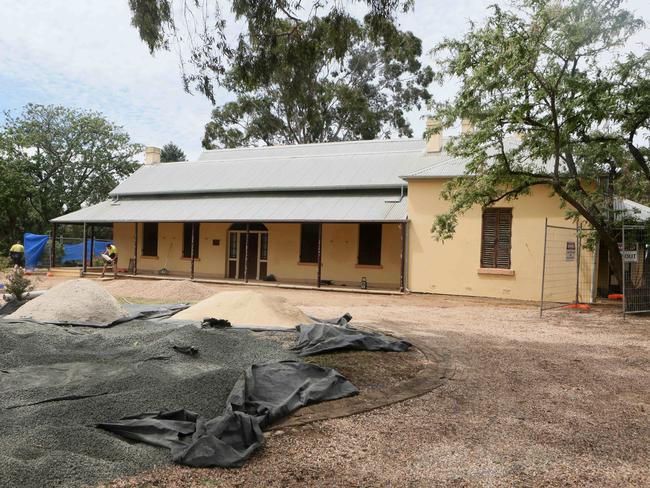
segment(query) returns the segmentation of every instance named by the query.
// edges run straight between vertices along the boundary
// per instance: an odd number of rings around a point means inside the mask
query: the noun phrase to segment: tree
[[[648,195],[650,181],[648,140],[642,135],[650,126],[650,54],[615,56],[632,34],[643,27],[643,22],[621,7],[621,0],[519,0],[508,10],[496,6],[483,26],[471,25],[469,31],[459,39],[445,39],[434,51],[440,58],[439,81],[455,76],[460,82],[460,90],[452,101],[435,103],[435,111],[443,127],[449,127],[460,118],[470,118],[475,128],[448,143],[450,154],[469,159],[464,177],[452,180],[442,194],[451,204],[448,213],[436,216],[432,231],[437,238],[446,239],[453,235],[459,215],[475,205],[488,206],[525,195],[535,186],[549,187],[568,206],[568,217],[581,218],[594,228],[601,242],[609,250],[610,263],[620,282],[622,262],[617,240],[621,222],[611,209],[614,196]]]
[[[172,142],[170,142],[163,146],[161,152],[161,162],[175,162],[186,161],[186,156],[184,152],[176,145]]]
[[[379,134],[387,138],[393,128],[401,136],[413,137],[412,130],[406,116],[408,110],[421,107],[430,97],[426,87],[431,83],[433,75],[429,67],[423,68],[420,62],[421,41],[410,32],[402,32],[387,24],[380,35],[374,35],[367,18],[363,23],[349,16],[340,16],[336,23],[329,18],[316,17],[307,22],[295,23],[285,21],[285,30],[295,28],[294,34],[280,39],[267,53],[276,68],[258,73],[251,63],[262,39],[252,36],[249,44],[240,44],[240,51],[224,79],[224,86],[237,95],[237,99],[213,110],[211,121],[205,127],[204,148],[305,143],[376,138]]]
[[[135,159],[136,154],[143,150],[142,146],[132,143],[127,133],[98,113],[55,106],[30,105],[24,107],[18,116],[6,111],[4,124],[0,129],[0,171],[3,177],[0,181],[0,229],[15,228],[9,233],[21,235],[23,229],[41,233],[48,228],[51,219],[64,213],[78,210],[84,205],[97,203],[105,199],[118,181],[132,173],[139,165]],[[3,202],[9,202],[8,208]]]
[[[327,18],[333,28],[347,17],[344,4],[338,0],[230,0],[232,16],[224,15],[218,0],[129,0],[129,6],[132,13],[132,24],[152,52],[177,48],[180,54],[182,78],[186,90],[195,89],[204,94],[215,104],[214,86],[221,83],[226,75],[231,60],[242,53],[242,45],[255,45],[255,50],[243,48],[249,56],[248,64],[256,74],[269,75],[277,68],[281,68],[275,61],[273,52],[276,44],[285,40],[291,40],[300,33],[300,25],[316,17]],[[388,26],[393,26],[393,15],[399,11],[405,11],[412,7],[414,0],[353,0],[345,3],[350,10],[360,7],[358,11],[366,14],[373,33],[378,34]],[[225,34],[230,22],[237,22],[236,29],[243,32],[233,40]],[[249,42],[254,36],[255,42]]]

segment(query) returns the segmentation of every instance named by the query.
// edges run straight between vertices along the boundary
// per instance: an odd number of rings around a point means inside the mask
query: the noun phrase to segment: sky
[[[200,154],[204,125],[210,118],[212,106],[202,94],[186,94],[181,83],[178,55],[174,52],[158,52],[152,56],[131,25],[127,0],[73,0],[44,2],[40,0],[0,0],[0,114],[7,110],[16,111],[27,103],[52,104],[98,111],[127,131],[134,141],[150,146],[160,146],[172,141],[181,147],[191,160]],[[479,21],[486,15],[486,7],[495,0],[416,0],[414,11],[399,16],[401,28],[412,31],[422,39],[425,53],[443,38],[460,36],[466,29],[469,19]],[[625,6],[650,22],[650,2],[646,0],[629,0]],[[423,113],[410,113],[410,119],[417,135],[424,130]],[[439,98],[453,95],[454,86],[431,87]],[[634,42],[650,44],[650,32],[647,28]],[[225,91],[217,93],[217,105],[231,99]],[[425,63],[432,64],[433,60],[428,53],[422,58]]]

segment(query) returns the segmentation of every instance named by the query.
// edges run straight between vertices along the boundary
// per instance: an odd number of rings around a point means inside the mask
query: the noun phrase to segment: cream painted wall
[[[323,224],[322,279],[331,280],[337,284],[358,286],[362,277],[366,277],[370,287],[399,287],[401,238],[398,224],[384,224],[382,230],[382,248],[381,267],[357,266],[359,228],[358,224]],[[300,244],[300,224],[266,224],[269,231],[269,247],[268,274],[274,274],[279,281],[315,284],[317,271],[316,264],[299,264]],[[164,266],[173,274],[190,274],[190,260],[182,257],[182,223],[160,223],[159,227],[158,257],[146,257],[141,254],[143,244],[139,243],[138,270],[143,273],[155,273]],[[214,223],[202,223],[200,229],[200,240],[199,257],[195,262],[195,276],[208,278],[225,278],[228,224]],[[133,255],[134,224],[115,223],[114,228],[114,239],[119,251],[121,268],[126,268]],[[212,239],[220,239],[220,246],[212,246]],[[142,224],[139,224],[139,239],[142,240]]]
[[[359,228],[358,224],[323,224],[322,265],[322,280],[331,280],[336,284],[341,284],[358,287],[362,277],[366,277],[371,288],[376,287],[399,288],[401,240],[398,224],[383,224],[382,235],[381,267],[357,266],[357,259]],[[274,274],[279,281],[296,281],[312,284],[316,281],[317,269],[316,265],[299,263],[300,247],[300,224],[266,224],[269,231],[269,274]]]
[[[482,210],[478,207],[473,208],[460,218],[454,238],[444,242],[436,241],[430,230],[435,216],[447,210],[449,204],[439,197],[445,180],[410,180],[409,185],[408,213],[409,217],[408,239],[407,288],[412,291],[434,293],[536,300],[540,299],[544,241],[544,220],[547,216],[551,225],[572,226],[565,218],[565,210],[561,209],[559,197],[551,197],[549,188],[536,187],[530,195],[514,201],[499,203],[500,207],[513,207],[511,265],[514,275],[479,274],[482,221]],[[557,267],[555,277],[563,274],[575,278],[574,263],[566,262],[559,256],[555,256]],[[585,266],[583,277],[590,286],[593,255],[583,250],[581,260]],[[565,294],[558,291],[553,298],[571,301],[576,290],[570,283]],[[583,300],[587,300],[591,292],[589,287],[583,290]]]
[[[190,258],[182,258],[183,238],[183,223],[160,223],[158,230],[158,257],[142,256],[142,224],[139,224],[138,271],[144,273],[156,273],[163,267],[175,274],[190,274]],[[223,278],[225,274],[225,255],[227,244],[226,240],[228,224],[214,223],[201,223],[199,234],[199,256],[195,261],[195,277]],[[126,268],[133,255],[134,223],[116,223],[113,230],[115,242],[119,250],[120,268]],[[213,240],[219,240],[219,245],[213,245]]]

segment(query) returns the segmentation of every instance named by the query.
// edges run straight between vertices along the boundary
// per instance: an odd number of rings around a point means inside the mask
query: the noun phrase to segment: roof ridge
[[[257,146],[215,149],[207,149],[202,152],[204,153],[221,152],[233,152],[247,150],[264,150],[283,149],[295,147],[309,147],[329,145],[342,145],[365,144],[390,143],[424,141],[422,138],[400,138],[396,139],[376,139],[364,140],[342,141],[315,142],[313,143],[287,144],[264,146]]]

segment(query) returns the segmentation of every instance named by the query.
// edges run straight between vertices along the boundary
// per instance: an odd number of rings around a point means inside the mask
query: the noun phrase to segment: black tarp
[[[411,346],[409,342],[391,337],[378,333],[355,329],[347,325],[348,318],[344,327],[327,323],[321,323],[298,326],[299,336],[296,344],[292,349],[298,352],[299,356],[306,356],[344,349],[403,352],[408,350]]]
[[[288,415],[300,407],[319,402],[337,399],[357,394],[358,390],[345,378],[332,368],[294,361],[283,361],[260,365],[251,365],[237,382],[229,395],[224,413],[218,417],[209,420],[193,412],[182,410],[153,413],[146,413],[109,423],[101,423],[97,426],[127,438],[155,445],[170,448],[173,462],[196,467],[241,467],[251,454],[264,443],[263,428]]]

